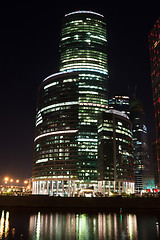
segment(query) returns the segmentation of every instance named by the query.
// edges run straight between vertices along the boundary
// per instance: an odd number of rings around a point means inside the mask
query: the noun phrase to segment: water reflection
[[[8,210],[6,213],[3,209],[1,213],[0,226],[0,239],[6,239],[8,235],[9,231],[9,214]]]
[[[31,214],[26,211],[17,214],[17,212],[10,212],[2,210],[0,212],[0,239],[24,239],[39,240],[46,239],[48,240],[53,239],[58,240],[62,239],[89,240],[121,240],[125,239],[130,240],[149,239],[159,239],[159,233],[160,217],[152,215],[141,215],[118,213],[105,213],[89,214],[85,213],[81,214],[73,213],[54,213],[52,212],[48,213],[38,212],[35,214]]]
[[[129,240],[137,239],[137,220],[136,215],[132,214],[126,214],[124,215],[115,213],[113,214],[97,213],[99,214],[62,214],[58,213],[42,214],[39,213],[30,217],[29,228],[29,233],[30,239],[34,239],[38,240],[43,239],[76,239],[80,240],[85,239],[96,239],[109,240],[113,239],[117,240],[120,239],[120,236],[126,239],[131,239]]]

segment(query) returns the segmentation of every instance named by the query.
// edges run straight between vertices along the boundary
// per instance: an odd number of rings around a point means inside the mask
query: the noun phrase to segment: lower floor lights
[[[83,182],[78,180],[68,179],[41,179],[35,180],[33,179],[32,193],[34,194],[45,195],[53,196],[70,197],[100,197],[111,196],[115,194],[121,195],[122,193],[129,194],[133,194],[134,192],[134,183],[132,182],[120,181],[93,181],[89,183]]]

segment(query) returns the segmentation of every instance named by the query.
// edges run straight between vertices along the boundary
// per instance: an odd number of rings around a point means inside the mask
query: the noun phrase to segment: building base
[[[106,196],[111,195],[114,193],[121,195],[121,193],[134,193],[134,183],[132,182],[118,181],[92,181],[88,183],[77,180],[69,179],[66,180],[62,179],[53,179],[55,180],[49,179],[41,180],[33,179],[32,184],[32,194],[47,195],[51,196],[72,197],[76,197],[85,196],[89,197],[96,196]]]

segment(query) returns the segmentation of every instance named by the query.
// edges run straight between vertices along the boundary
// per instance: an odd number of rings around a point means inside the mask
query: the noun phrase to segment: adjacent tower
[[[47,77],[42,83],[39,89],[38,97],[36,121],[35,142],[33,173],[33,193],[40,194],[45,194],[66,196],[73,196],[84,187],[92,186],[96,186],[97,180],[98,144],[97,128],[98,116],[101,112],[105,111],[108,107],[108,102],[107,97],[108,93],[107,84],[108,75],[107,64],[107,48],[106,25],[104,17],[97,13],[89,11],[78,11],[65,15],[63,22],[61,35],[60,48],[60,72]]]
[[[149,36],[149,48],[150,52],[151,72],[152,86],[153,96],[153,100],[155,112],[156,128],[156,136],[155,147],[156,153],[154,153],[154,155],[156,158],[158,169],[158,178],[155,179],[157,180],[156,185],[158,185],[160,188],[159,184],[160,180],[160,18],[159,18],[153,27]]]
[[[131,102],[130,111],[131,111],[130,115],[132,123],[133,142],[133,146],[134,166],[134,171],[135,189],[139,192],[147,187],[147,180],[151,174],[151,172],[149,164],[148,143],[147,136],[147,129],[145,121],[145,116],[144,109],[142,104],[139,100],[135,100]]]
[[[109,107],[110,109],[114,109],[123,112],[121,113],[125,113],[128,116],[130,116],[130,100],[128,95],[117,95],[113,97],[114,98],[109,99]]]
[[[113,110],[115,109],[111,109],[100,115],[98,123],[98,136],[99,140],[98,151],[99,157],[98,155],[98,160],[99,186],[99,190],[103,189],[104,194],[110,194],[110,192],[118,192],[119,194],[122,192],[134,192],[133,173],[133,165],[132,142],[132,138],[131,123],[127,115],[121,111]]]

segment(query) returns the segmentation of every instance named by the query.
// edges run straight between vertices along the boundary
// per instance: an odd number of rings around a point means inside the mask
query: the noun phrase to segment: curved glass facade
[[[73,195],[79,188],[81,184],[93,185],[97,180],[98,142],[97,130],[98,114],[108,109],[107,90],[107,83],[108,77],[106,45],[107,47],[106,32],[106,26],[103,15],[87,11],[79,11],[65,15],[62,29],[60,47],[60,72],[52,75],[46,78],[41,85],[39,89],[36,122],[35,144],[33,174],[34,188],[34,193],[46,193],[58,195]],[[66,194],[65,188],[68,189]]]
[[[98,135],[99,143],[98,147],[99,149],[98,164],[99,180],[104,181],[114,182],[114,185],[117,184],[117,188],[115,185],[114,190],[120,188],[122,189],[118,191],[125,191],[122,183],[127,182],[133,182],[133,163],[132,144],[132,140],[131,123],[127,115],[119,111],[115,110],[109,110],[106,112],[101,114],[98,124]],[[113,187],[112,189],[113,192]]]
[[[38,98],[38,105],[36,119],[35,145],[33,174],[35,178],[58,178],[60,175],[63,178],[76,178],[77,176],[76,161],[77,163],[77,144],[75,140],[77,139],[78,109],[78,104],[77,87],[76,83],[77,79],[77,73],[69,73],[65,74],[61,74],[56,76],[52,76],[42,83],[39,89]]]
[[[97,71],[106,73],[108,72],[107,67],[107,50],[106,23],[102,15],[87,11],[77,11],[79,12],[74,12],[65,16],[62,27],[60,46],[60,71],[72,69],[91,69]]]

